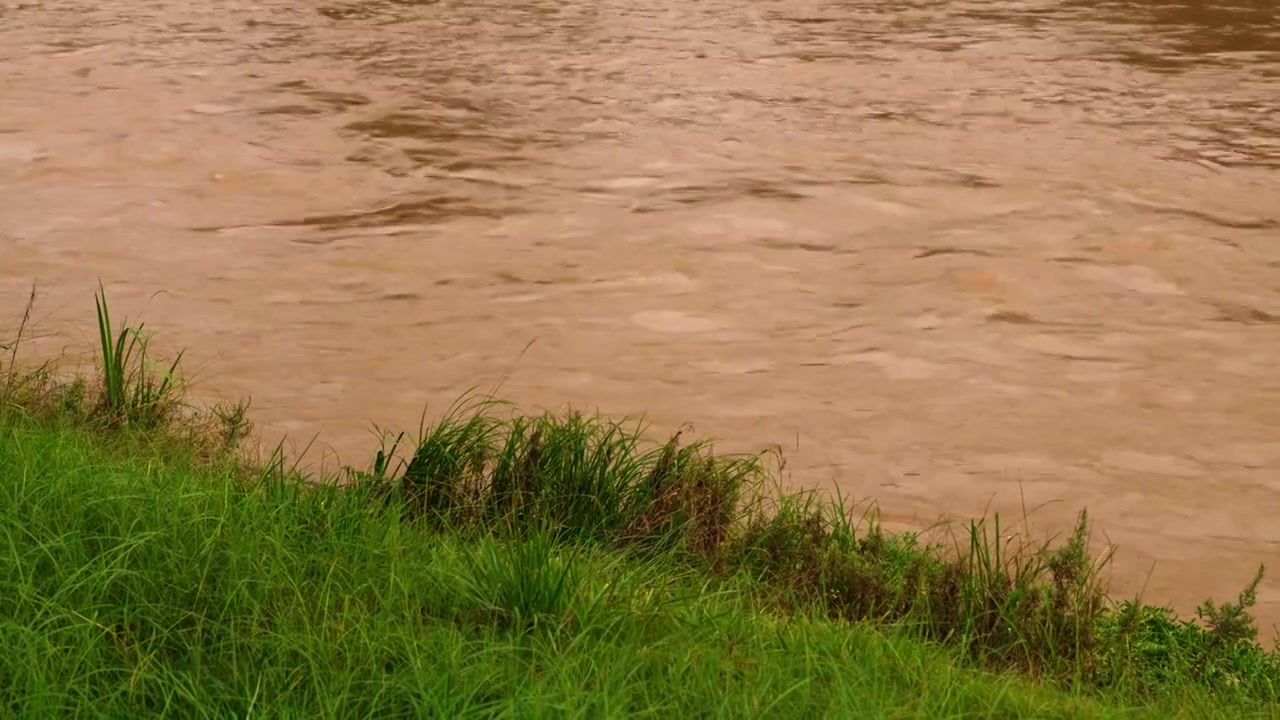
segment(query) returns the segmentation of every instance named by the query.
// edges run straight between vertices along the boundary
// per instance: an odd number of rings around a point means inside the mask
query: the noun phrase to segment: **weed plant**
[[[95,297],[96,315],[101,352],[101,398],[98,410],[104,419],[113,424],[136,424],[152,428],[163,425],[170,419],[179,403],[180,390],[176,374],[183,355],[181,351],[158,379],[148,363],[148,337],[143,334],[143,326],[131,327],[126,325],[117,330],[112,325],[104,291],[100,288],[99,294]]]

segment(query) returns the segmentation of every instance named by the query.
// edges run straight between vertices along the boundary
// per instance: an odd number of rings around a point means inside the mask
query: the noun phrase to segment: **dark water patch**
[[[1171,52],[1200,58],[1225,52],[1280,52],[1280,4],[1272,0],[1230,0],[1226,2],[1206,0],[1068,0],[1063,6],[1080,15],[1125,27],[1137,24],[1150,29],[1140,41],[1158,40]],[[1143,54],[1125,55],[1129,61],[1142,65],[1170,62],[1168,55]]]
[[[437,223],[460,217],[500,218],[514,213],[509,209],[499,209],[478,205],[468,198],[441,196],[419,200],[396,203],[392,205],[371,210],[309,216],[293,220],[284,220],[271,223],[276,226],[311,226],[323,230],[329,230],[360,227],[375,227],[412,224]]]
[[[778,21],[805,25],[814,25],[835,23],[840,22],[841,18],[810,16],[787,16],[783,15],[775,17]]]
[[[798,250],[817,253],[845,253],[853,251],[842,250],[834,244],[790,240],[775,238],[761,238],[753,241],[755,245],[774,250]]]
[[[643,213],[652,213],[674,206],[699,206],[729,201],[745,197],[792,202],[806,200],[809,196],[782,184],[761,179],[735,178],[719,184],[693,184],[657,190],[635,206],[632,211]]]
[[[338,213],[310,215],[295,219],[287,219],[252,225],[195,226],[189,229],[199,232],[214,232],[251,227],[309,227],[321,232],[357,228],[378,228],[402,225],[406,226],[443,223],[456,218],[485,218],[496,219],[524,212],[514,207],[497,207],[482,205],[469,198],[450,196],[438,196],[419,200],[400,202],[377,208]]]
[[[320,89],[308,89],[303,92],[309,98],[328,108],[339,111],[367,105],[371,102],[367,96],[357,93],[331,91]]]
[[[379,13],[378,9],[368,4],[353,4],[351,5],[337,5],[321,6],[315,10],[318,14],[331,20],[361,20],[376,17]]]
[[[1228,301],[1214,301],[1210,303],[1217,309],[1218,313],[1214,319],[1218,321],[1244,324],[1248,325],[1267,324],[1280,324],[1280,315],[1262,310],[1252,306]]]
[[[394,112],[375,119],[354,122],[345,126],[346,130],[373,138],[383,139],[388,138],[435,139],[447,140],[460,139],[464,134],[458,131],[446,129],[447,125],[439,119],[424,117],[418,114],[403,112]]]
[[[1222,228],[1240,230],[1266,230],[1280,228],[1280,220],[1263,217],[1232,217],[1221,214],[1187,208],[1162,205],[1153,203],[1136,201],[1131,204],[1159,213],[1180,216],[1195,220]]]
[[[1015,324],[1021,325],[1040,324],[1037,320],[1027,313],[1016,311],[996,311],[987,316],[987,322]]]
[[[928,248],[917,253],[914,257],[916,259],[924,259],[932,257],[950,255],[967,255],[983,257],[992,257],[993,253],[985,250],[973,248],[951,247],[940,247],[938,248]]]
[[[283,105],[270,106],[262,108],[257,111],[259,115],[279,115],[301,117],[315,116],[325,114],[324,110],[307,105],[295,104],[281,104]]]
[[[368,105],[372,102],[366,95],[359,93],[328,90],[316,87],[305,81],[292,81],[275,84],[267,93],[273,100],[281,95],[301,96],[302,102],[276,102],[265,105],[256,112],[261,115],[280,115],[306,117],[335,114]],[[264,93],[253,93],[258,96]]]

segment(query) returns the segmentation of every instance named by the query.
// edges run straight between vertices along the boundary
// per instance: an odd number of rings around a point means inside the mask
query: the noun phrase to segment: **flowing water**
[[[369,422],[412,429],[475,385],[530,408],[572,405],[613,415],[646,413],[659,434],[688,421],[732,451],[783,445],[790,482],[874,500],[895,526],[1029,508],[1042,532],[1063,527],[1085,506],[1120,552],[1114,589],[1188,609],[1208,594],[1229,598],[1280,549],[1280,8],[1273,0],[426,0],[0,1],[0,305],[16,320],[32,281],[41,286],[36,318],[46,350],[91,348],[92,292],[102,280],[118,314],[144,319],[168,349],[185,347],[201,390],[250,397],[265,438],[311,439],[362,465],[374,445]],[[1263,619],[1280,621],[1280,573],[1261,592]]]

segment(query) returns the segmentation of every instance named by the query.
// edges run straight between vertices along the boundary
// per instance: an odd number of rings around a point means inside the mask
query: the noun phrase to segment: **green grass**
[[[1086,516],[1062,543],[1009,543],[997,517],[947,533],[891,535],[835,498],[778,492],[768,457],[720,457],[707,442],[646,442],[642,426],[575,414],[527,416],[486,400],[460,403],[409,442],[388,434],[367,467],[332,478],[305,478],[278,453],[263,463],[247,463],[235,445],[247,432],[243,406],[203,411],[185,405],[173,362],[158,381],[146,377],[144,352],[120,343],[137,330],[112,327],[101,298],[102,378],[66,380],[47,367],[20,373],[13,355],[0,371],[0,648],[0,717],[200,717],[962,717],[1268,717],[1280,714],[1280,657],[1259,647],[1248,612],[1257,580],[1230,603],[1204,605],[1199,622],[1182,621],[1163,609],[1106,598],[1099,579],[1107,558],[1090,549]]]
[[[157,380],[149,362],[149,340],[142,325],[135,327],[123,326],[117,331],[112,325],[104,291],[100,288],[100,293],[94,297],[101,353],[101,394],[99,414],[108,421],[115,423],[140,423],[149,427],[164,425],[177,409],[179,390],[176,373],[183,355],[179,354]]]

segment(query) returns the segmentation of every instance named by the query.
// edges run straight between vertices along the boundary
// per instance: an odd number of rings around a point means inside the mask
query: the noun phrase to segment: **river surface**
[[[614,415],[646,413],[659,435],[687,421],[731,451],[783,445],[789,481],[875,501],[894,527],[1029,508],[1038,533],[1064,528],[1084,506],[1120,552],[1112,589],[1189,610],[1207,595],[1231,599],[1262,561],[1276,565],[1260,596],[1264,630],[1280,618],[1280,352],[1280,9],[1275,0],[732,0],[146,1],[0,0],[0,302],[10,329],[33,282],[39,283],[35,352],[92,348],[92,293],[101,278],[118,315],[147,321],[164,349],[188,348],[188,370],[204,393],[250,398],[264,439],[287,437],[327,463],[365,464],[374,444],[370,423],[412,430],[470,388],[493,389],[526,408],[575,406]]]

